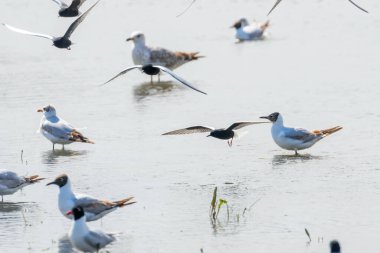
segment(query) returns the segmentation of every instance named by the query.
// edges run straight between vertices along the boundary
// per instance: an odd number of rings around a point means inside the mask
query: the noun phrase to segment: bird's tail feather
[[[26,177],[25,178],[25,179],[27,182],[32,184],[33,183],[39,182],[41,180],[46,179],[44,178],[39,177],[39,175],[32,175],[34,176]]]
[[[189,52],[191,53],[185,52],[176,52],[177,57],[180,57],[187,61],[197,60],[197,59],[205,57],[206,56],[199,55],[199,52]]]
[[[128,198],[116,201],[113,202],[119,207],[122,207],[136,203],[136,201],[130,201],[135,197],[130,197]]]
[[[342,129],[342,127],[341,126],[336,126],[336,127],[320,130],[318,130],[314,131],[315,134],[319,134],[324,136],[324,137],[332,134]]]

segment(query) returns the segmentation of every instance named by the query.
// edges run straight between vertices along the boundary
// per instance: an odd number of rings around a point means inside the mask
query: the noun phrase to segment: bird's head
[[[277,121],[280,116],[280,113],[276,112],[273,113],[267,116],[261,116],[260,118],[264,119],[268,119],[270,121],[274,123]]]
[[[48,185],[52,185],[54,184],[60,187],[61,187],[65,186],[68,182],[68,176],[66,174],[63,174],[59,175],[59,176],[55,178],[55,180],[47,184],[48,187]]]
[[[67,217],[69,215],[74,215],[74,220],[77,220],[81,218],[85,215],[85,213],[82,207],[80,206],[78,206],[74,208],[66,213]]]
[[[56,114],[56,110],[53,105],[48,105],[42,108],[43,109],[38,109],[37,112],[42,112],[46,118],[50,117],[51,116],[55,116]]]
[[[248,23],[247,19],[243,18],[241,18],[241,19],[235,22],[230,28],[240,29],[239,28],[249,25],[248,24]]]
[[[145,34],[144,36],[143,32],[139,31],[134,31],[136,32],[132,32],[132,34],[125,40],[128,41],[133,41],[135,45],[136,44],[140,44],[145,45]]]

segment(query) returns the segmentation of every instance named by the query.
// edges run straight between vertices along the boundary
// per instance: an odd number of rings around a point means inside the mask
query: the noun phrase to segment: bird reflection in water
[[[86,150],[49,150],[42,153],[42,159],[44,164],[56,164],[58,163],[60,159],[58,158],[63,158],[67,157],[67,158],[84,156],[88,153],[87,152]]]
[[[319,156],[313,156],[309,154],[305,154],[301,155],[299,154],[297,155],[274,155],[272,159],[272,165],[274,166],[278,166],[286,164],[292,163],[292,164],[300,162],[306,162],[312,160],[321,159],[321,157]]]
[[[59,238],[58,245],[58,252],[61,253],[72,253],[76,252],[73,248],[73,247],[69,239],[67,234],[66,234]]]
[[[173,89],[177,89],[178,85],[171,81],[161,81],[158,83],[145,82],[139,85],[134,88],[134,96],[137,101],[139,101],[147,97],[163,94],[172,91]]]

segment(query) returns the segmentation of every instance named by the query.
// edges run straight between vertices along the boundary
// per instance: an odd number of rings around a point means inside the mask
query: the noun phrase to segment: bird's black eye
[[[138,38],[142,36],[141,35],[137,35]]]
[[[49,107],[45,107],[44,110],[48,112],[49,110],[50,112],[50,108]]]

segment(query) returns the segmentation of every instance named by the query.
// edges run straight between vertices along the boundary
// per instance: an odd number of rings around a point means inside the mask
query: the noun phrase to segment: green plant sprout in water
[[[213,222],[216,222],[217,219],[221,208],[224,205],[226,205],[227,209],[227,219],[229,219],[229,209],[227,200],[221,199],[217,200],[217,188],[216,186],[213,192],[213,195],[210,207],[209,214],[210,217]]]

